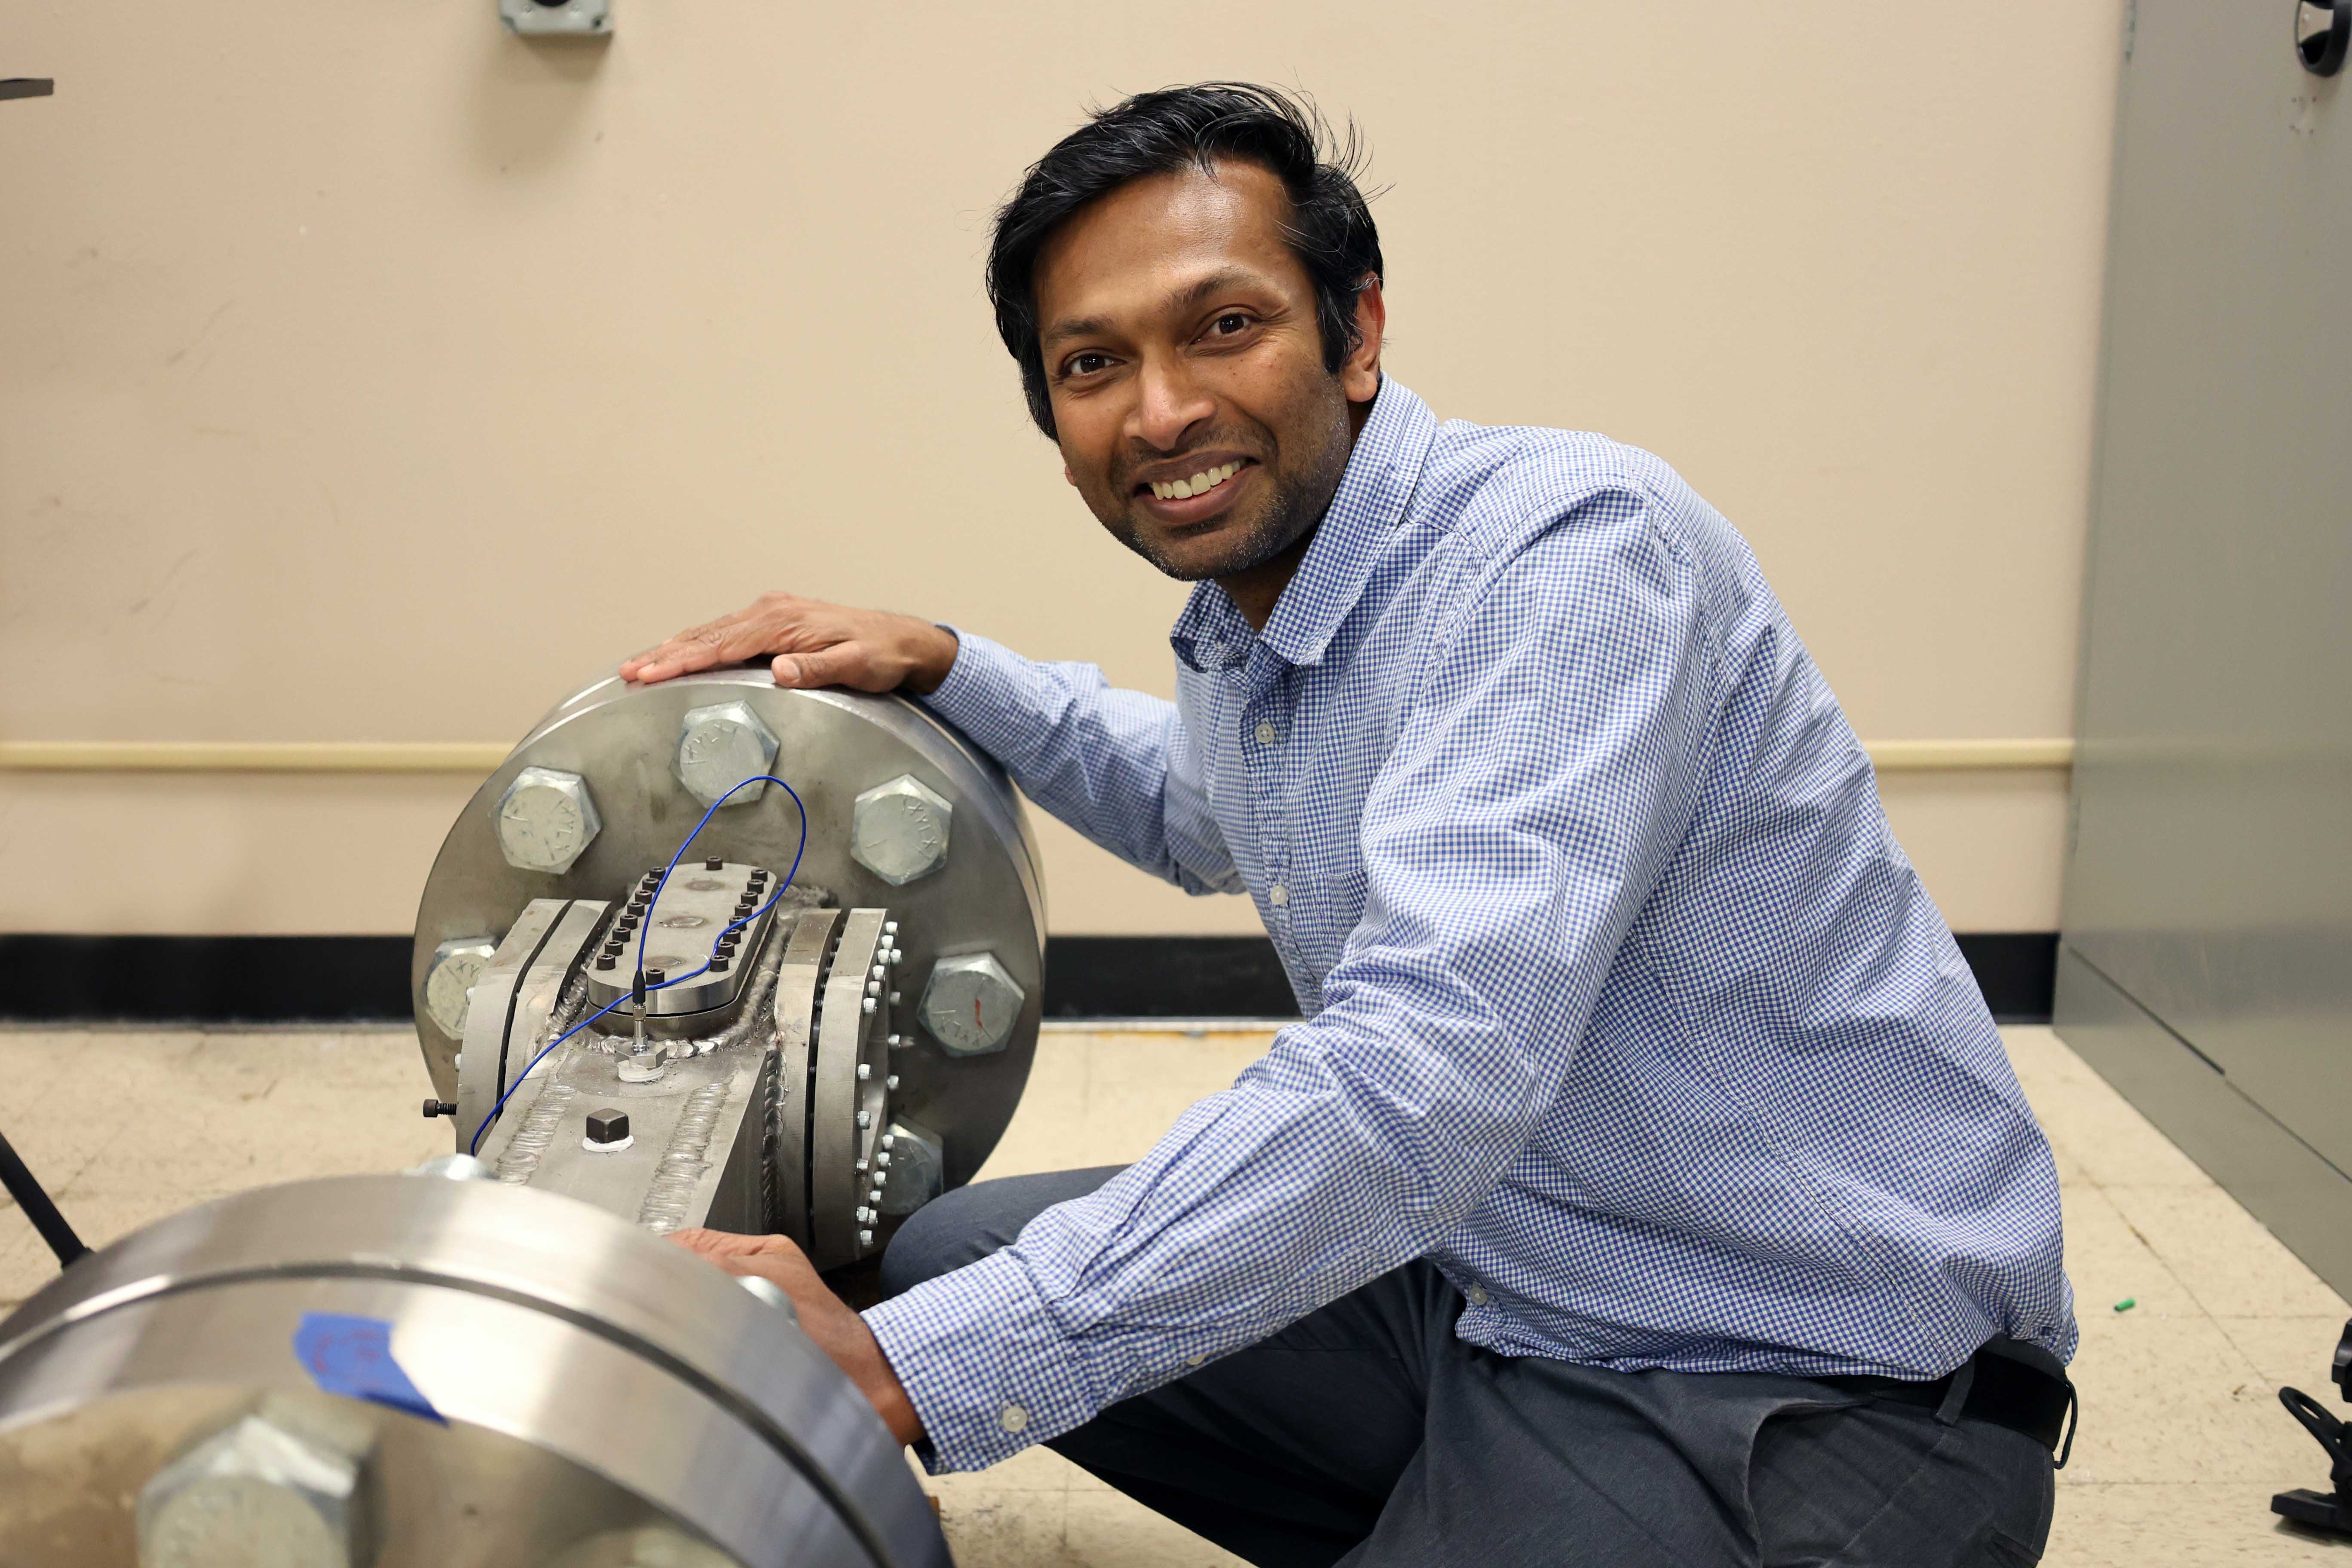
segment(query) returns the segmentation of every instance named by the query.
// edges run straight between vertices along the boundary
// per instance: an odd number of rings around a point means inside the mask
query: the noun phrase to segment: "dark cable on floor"
[[[58,1258],[61,1267],[68,1267],[89,1251],[4,1135],[0,1135],[0,1182]]]

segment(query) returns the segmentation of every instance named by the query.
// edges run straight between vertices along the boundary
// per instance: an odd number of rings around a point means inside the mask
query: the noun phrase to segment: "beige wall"
[[[1591,426],[1663,452],[1745,531],[1865,737],[2047,736],[2069,732],[2118,0],[2000,0],[1954,8],[1830,0],[1706,10],[1585,0],[1473,5],[756,5],[744,0],[622,0],[610,49],[530,47],[505,35],[489,0],[339,5],[285,0],[119,12],[63,0],[16,0],[0,24],[0,74],[55,74],[59,95],[0,110],[0,738],[505,741],[577,679],[658,635],[772,584],[950,617],[1041,656],[1095,658],[1119,681],[1167,689],[1165,625],[1181,594],[1102,538],[1028,426],[978,289],[990,207],[1088,100],[1209,75],[1302,83],[1370,132],[1391,277],[1391,372],[1449,416]],[[400,931],[466,782],[451,778],[0,775],[7,926],[50,930]],[[2052,773],[1889,777],[1896,828],[1962,929],[2053,928],[2063,777]],[[1186,900],[1051,830],[1055,923],[1067,931],[1246,930],[1242,900]]]

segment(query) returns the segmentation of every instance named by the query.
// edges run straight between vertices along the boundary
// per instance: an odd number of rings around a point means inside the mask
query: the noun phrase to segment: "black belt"
[[[1956,1372],[1930,1382],[1875,1376],[1832,1376],[1811,1380],[1839,1389],[1928,1408],[1952,1419],[1986,1420],[2028,1436],[2053,1452],[2057,1468],[2063,1468],[2071,1447],[2073,1432],[2068,1418],[2075,1407],[2075,1394],[2061,1363],[2042,1349],[1997,1335]],[[1958,1414],[1948,1411],[1958,1391]]]

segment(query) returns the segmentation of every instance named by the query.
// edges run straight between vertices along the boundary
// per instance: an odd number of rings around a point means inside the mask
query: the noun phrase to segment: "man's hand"
[[[954,634],[917,617],[819,603],[780,593],[769,593],[744,610],[681,633],[622,664],[620,672],[625,679],[650,683],[719,666],[772,655],[776,683],[788,688],[842,686],[877,693],[903,689],[928,695],[944,680],[959,649]]]
[[[754,1237],[692,1227],[672,1234],[668,1239],[710,1260],[731,1275],[761,1277],[782,1289],[797,1310],[801,1330],[835,1361],[872,1404],[895,1438],[904,1446],[921,1440],[922,1426],[903,1387],[863,1318],[830,1292],[797,1245],[782,1235]]]

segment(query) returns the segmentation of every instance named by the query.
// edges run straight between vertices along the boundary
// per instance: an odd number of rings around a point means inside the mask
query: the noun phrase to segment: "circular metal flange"
[[[995,1145],[1025,1086],[1041,1015],[1045,911],[1038,854],[1015,793],[1001,770],[944,721],[898,696],[780,689],[763,668],[707,671],[646,688],[608,676],[564,700],[533,728],[460,815],[436,860],[418,910],[412,982],[420,1042],[438,1094],[455,1098],[454,1041],[425,1007],[425,986],[438,943],[507,930],[531,897],[617,898],[648,865],[665,863],[704,811],[673,768],[677,738],[689,711],[742,702],[778,740],[774,772],[791,783],[809,812],[807,847],[799,879],[832,889],[841,906],[888,907],[902,925],[898,982],[909,998],[940,955],[992,952],[1026,996],[1000,1053],[956,1060],[928,1044],[891,1054],[888,1069],[901,1079],[889,1105],[940,1135],[946,1186],[968,1181]],[[495,835],[495,806],[527,767],[576,775],[593,795],[601,830],[563,873],[520,870],[509,865]],[[852,854],[857,796],[905,775],[949,804],[955,828],[946,862],[912,883],[895,888]],[[791,866],[801,824],[791,797],[772,788],[755,803],[718,812],[692,850],[781,869]],[[900,1006],[891,1029],[918,1038],[910,1006]]]
[[[898,1449],[863,1397],[791,1321],[714,1267],[584,1203],[497,1183],[376,1175],[266,1187],[181,1213],[79,1262],[0,1325],[0,1537],[10,1557],[55,1568],[109,1568],[137,1560],[140,1530],[195,1522],[224,1500],[301,1541],[310,1562],[342,1553],[378,1568],[469,1568],[654,1561],[710,1568],[835,1562],[946,1568],[945,1542]],[[327,1353],[320,1328],[374,1345],[357,1356]]]

